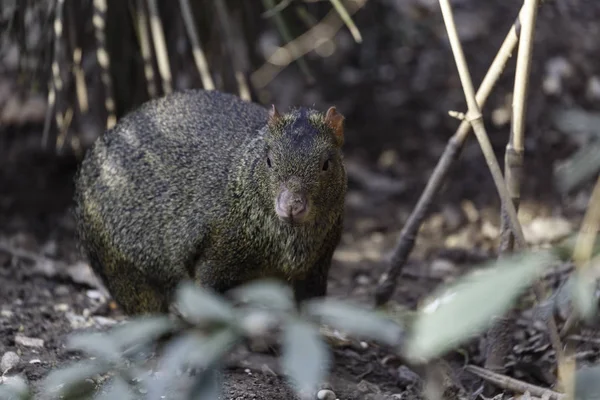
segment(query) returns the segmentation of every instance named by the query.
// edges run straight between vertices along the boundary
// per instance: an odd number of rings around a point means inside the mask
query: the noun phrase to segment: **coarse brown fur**
[[[293,286],[297,300],[326,295],[327,277],[333,253],[340,240],[347,180],[341,149],[343,138],[340,115],[333,112],[333,117],[310,109],[299,108],[286,113],[270,114],[266,108],[217,91],[187,90],[148,102],[122,119],[99,139],[86,155],[76,176],[75,214],[80,242],[95,272],[100,276],[119,305],[128,314],[167,311],[174,289],[183,278],[222,292],[253,279],[271,277],[284,279]],[[309,207],[305,221],[299,223],[280,220],[274,210],[282,187],[305,193]]]

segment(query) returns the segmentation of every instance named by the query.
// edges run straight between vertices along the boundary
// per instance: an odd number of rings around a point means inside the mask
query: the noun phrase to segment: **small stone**
[[[523,226],[523,232],[527,242],[533,244],[552,243],[565,238],[572,232],[572,227],[569,221],[563,218],[557,217],[551,217],[547,218],[535,218],[530,224]]]
[[[431,263],[430,268],[430,273],[432,277],[437,278],[444,278],[453,275],[456,271],[456,267],[454,263],[446,259],[436,259]]]
[[[114,319],[100,316],[94,316],[93,318],[95,322],[99,325],[104,326],[108,326],[116,324],[118,322]]]
[[[86,296],[92,300],[103,301],[105,300],[105,296],[103,295],[101,291],[97,290],[90,290],[86,291]]]
[[[33,364],[33,365],[37,364],[41,364],[43,362],[39,359],[33,359],[29,361],[29,364]]]
[[[70,293],[69,288],[65,285],[58,285],[54,290],[54,294],[57,296],[65,296],[69,294]]]
[[[14,340],[16,344],[27,347],[34,347],[39,348],[44,347],[44,340],[37,338],[33,338],[21,335],[16,335]]]
[[[61,303],[54,305],[54,310],[58,312],[65,312],[69,310],[69,305],[64,303]]]
[[[17,366],[20,362],[20,358],[15,352],[9,351],[2,356],[0,363],[0,371],[4,374],[11,369],[12,369]]]
[[[4,318],[11,318],[14,314],[13,312],[9,310],[4,309],[0,311],[0,316],[2,316]]]
[[[317,394],[317,398],[320,400],[336,400],[336,396],[334,392],[331,390],[320,390]]]

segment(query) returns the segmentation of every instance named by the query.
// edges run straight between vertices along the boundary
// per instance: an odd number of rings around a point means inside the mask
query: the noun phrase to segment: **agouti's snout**
[[[306,195],[300,190],[293,190],[285,186],[283,186],[276,200],[275,209],[278,216],[282,221],[297,223],[301,223],[305,221],[309,213],[309,203]]]

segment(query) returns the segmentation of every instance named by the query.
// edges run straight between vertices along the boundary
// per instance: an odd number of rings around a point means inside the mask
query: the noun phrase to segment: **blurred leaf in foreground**
[[[21,376],[12,376],[10,377],[0,377],[0,395],[0,399],[5,400],[28,400],[34,398],[27,383]],[[2,383],[2,379],[4,380]]]
[[[78,350],[84,352],[88,355],[94,357],[111,366],[120,364],[123,361],[120,350],[114,341],[109,338],[107,334],[100,332],[95,332],[91,333],[85,333],[72,335],[67,342],[67,347],[71,349]]]
[[[217,367],[211,367],[198,376],[191,388],[188,394],[188,400],[219,400],[221,393],[221,387],[222,389],[220,371]]]
[[[575,400],[600,400],[600,366],[596,365],[591,367],[584,367],[577,371],[575,377]]]
[[[289,286],[283,284],[272,280],[261,280],[251,282],[232,290],[233,297],[241,301],[246,301],[252,304],[264,306],[272,309],[283,310],[291,310],[294,306],[293,294]]]
[[[176,294],[176,303],[179,310],[184,317],[195,323],[206,322],[222,322],[227,323],[235,321],[235,314],[233,308],[222,298],[219,295],[192,282],[186,281],[179,285]]]
[[[171,331],[175,328],[176,323],[166,316],[141,316],[130,320],[122,325],[113,328],[110,332],[110,339],[114,341],[121,349],[126,349],[132,346],[139,346],[147,343],[152,342],[161,336]]]
[[[132,394],[126,382],[122,378],[115,376],[104,384],[102,389],[102,393],[94,398],[97,400],[112,400],[116,399],[123,400],[128,400],[133,399]]]
[[[95,383],[91,380],[94,376],[105,373],[107,370],[102,364],[91,362],[80,362],[70,366],[50,372],[43,382],[44,392],[51,395],[60,395],[62,399],[81,399],[86,398],[95,392]]]
[[[282,364],[286,373],[296,389],[298,393],[310,393],[315,391],[330,363],[330,355],[326,345],[321,339],[317,327],[305,321],[293,318],[288,322],[284,328],[283,347],[283,355]]]
[[[491,317],[504,313],[520,292],[530,285],[539,275],[542,269],[553,261],[553,257],[546,252],[510,256],[493,262],[490,267],[472,272],[463,277],[446,289],[438,292],[437,296],[420,310],[414,321],[406,347],[408,357],[424,360],[431,359],[454,347],[462,341],[486,328],[491,322]]]
[[[597,307],[598,299],[596,295],[596,291],[598,286],[598,280],[593,275],[598,273],[594,271],[599,267],[592,265],[584,269],[575,271],[572,275],[570,281],[570,285],[573,304],[583,318],[588,319],[592,318],[597,313]]]
[[[330,299],[318,299],[307,304],[307,310],[311,315],[320,317],[326,323],[334,327],[350,334],[379,341],[391,345],[397,345],[401,337],[402,329],[397,323],[380,316],[374,311],[364,309],[338,300]]]

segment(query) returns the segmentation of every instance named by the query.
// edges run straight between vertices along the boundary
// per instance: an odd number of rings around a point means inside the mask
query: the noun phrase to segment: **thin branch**
[[[273,17],[277,28],[281,36],[286,44],[294,42],[293,41],[291,34],[280,12],[273,12]],[[314,78],[311,73],[306,62],[302,56],[298,54],[298,50],[296,46],[293,46],[289,48],[292,52],[293,57],[297,60],[301,72],[305,75],[306,79],[312,82]],[[275,10],[277,6],[275,5],[274,0],[263,0],[263,6],[269,10]]]
[[[522,249],[526,249],[526,243],[522,229],[518,219],[516,211],[509,194],[484,125],[482,116],[476,100],[470,75],[456,28],[449,0],[440,0],[442,12],[451,45],[467,101],[469,110],[467,116],[472,126],[486,160],[502,202],[507,212],[509,224],[518,245]],[[557,359],[563,359],[563,351],[557,327],[553,316],[550,316],[546,322],[548,326],[548,331],[552,345],[556,353]],[[544,289],[540,280],[534,286],[534,291],[538,301],[541,302],[544,297]]]
[[[464,119],[454,134],[450,139],[413,211],[404,225],[398,241],[394,249],[388,270],[380,278],[375,296],[377,306],[388,302],[395,289],[397,280],[408,257],[414,246],[416,236],[436,194],[439,190],[447,175],[451,166],[458,157],[471,130],[471,124]],[[512,26],[487,72],[476,94],[476,99],[480,107],[484,106],[492,90],[502,74],[507,63],[511,57],[512,53],[518,42],[517,28],[520,24],[518,18]],[[524,13],[522,8],[520,14]]]
[[[362,37],[359,30],[352,19],[348,12],[340,0],[330,0],[333,6],[340,16],[341,20],[342,19],[352,35],[356,43],[362,43]]]
[[[567,400],[567,395],[560,393],[524,382],[501,374],[496,373],[474,365],[467,365],[465,370],[497,386],[502,389],[520,393],[528,392],[533,395],[551,400]]]
[[[211,76],[206,58],[198,37],[189,0],[180,0],[181,13],[190,42],[192,46],[192,52],[194,57],[195,63],[202,81],[203,87],[206,90],[214,90],[215,86]]]
[[[152,60],[152,48],[149,36],[149,29],[148,18],[144,0],[137,0],[135,10],[131,11],[134,13],[135,24],[137,27],[136,31],[138,34],[138,38],[140,45],[140,49],[144,65],[144,74],[146,79],[148,96],[151,98],[155,98],[158,92],[155,77],[154,68]]]
[[[63,18],[64,0],[56,0],[54,16],[53,33],[54,31],[54,49],[53,60],[51,66],[52,73],[51,80],[49,84],[48,99],[48,110],[47,108],[42,138],[42,147],[48,148],[51,142],[54,147],[56,142],[49,139],[51,126],[50,122],[52,114],[54,111],[56,125],[59,130],[62,128],[61,123],[60,112],[57,105],[57,101],[58,95],[62,90],[64,86],[60,73],[59,57],[60,55],[60,44],[62,40],[62,36],[64,29]]]
[[[332,40],[337,32],[345,25],[335,10],[331,10],[318,24],[286,45],[277,49],[260,68],[252,73],[251,80],[256,88],[263,88],[269,84],[282,70],[295,60],[295,57],[303,56],[317,48],[325,42]],[[367,0],[357,0],[352,3],[352,7],[347,11],[351,14],[353,14],[363,7]],[[297,49],[295,54],[292,50],[293,46]]]
[[[112,80],[110,73],[110,57],[106,45],[105,28],[106,30],[106,17],[107,5],[106,0],[93,0],[94,12],[93,22],[97,45],[97,60],[101,70],[101,80],[103,84],[105,92],[105,107],[108,114],[105,128],[109,129],[116,124],[115,102],[113,93]]]
[[[517,213],[520,203],[520,188],[523,172],[524,132],[526,112],[526,105],[533,44],[533,38],[539,0],[525,0],[522,15],[522,30],[519,42],[517,59],[512,118],[512,128],[505,154],[505,176],[507,188],[512,203]],[[508,355],[512,347],[512,327],[515,313],[511,312],[506,317],[497,316],[493,325],[488,331],[488,351],[486,356],[485,367],[494,370],[502,370]],[[509,219],[505,205],[501,206],[501,241],[499,247],[499,258],[513,250],[514,244],[514,235],[509,226]]]
[[[514,205],[518,211],[520,200],[520,189],[523,167],[524,137],[528,91],[534,34],[539,0],[526,0],[524,4],[524,11],[522,17],[522,32],[519,44],[516,66],[516,72],[515,76],[511,133],[509,142],[506,149],[505,158],[505,172],[507,187]],[[512,251],[514,243],[514,235],[508,227],[508,218],[505,208],[502,206],[502,220],[500,249],[502,253]]]
[[[172,91],[172,77],[170,69],[168,53],[161,21],[156,0],[147,0],[150,19],[150,27],[157,59],[159,71],[162,81],[163,92],[169,95]]]
[[[217,15],[220,21],[225,37],[226,48],[232,61],[236,81],[238,85],[240,98],[248,101],[251,99],[249,87],[244,73],[240,54],[235,48],[235,39],[234,32],[230,18],[230,14],[228,11],[224,0],[215,0]]]

